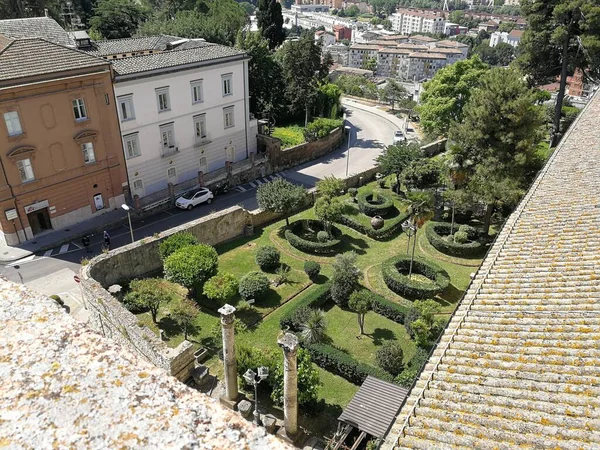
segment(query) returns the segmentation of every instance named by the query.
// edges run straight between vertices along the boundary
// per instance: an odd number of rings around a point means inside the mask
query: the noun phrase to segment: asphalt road
[[[386,145],[392,144],[394,131],[399,128],[398,120],[392,117],[388,118],[360,108],[356,103],[345,102],[348,123],[351,127],[351,146],[349,152],[349,161],[347,148],[341,148],[322,158],[283,172],[280,175],[288,180],[311,188],[318,180],[331,175],[341,178],[345,177],[347,164],[349,175],[361,172],[374,166],[374,161]],[[72,277],[79,271],[81,260],[101,253],[103,245],[102,234],[91,236],[91,246],[86,250],[80,242],[74,242],[43,254],[37,254],[0,267],[0,273],[11,281],[23,283],[45,295],[62,294],[76,302],[78,295],[78,287]],[[133,222],[134,236],[137,240],[201,217],[211,212],[220,210],[236,205],[240,205],[250,210],[256,209],[255,189],[251,188],[243,192],[234,190],[225,195],[216,197],[212,205],[201,205],[190,211],[173,208]],[[119,226],[109,230],[111,237],[111,248],[116,248],[131,242],[129,226]],[[71,304],[71,310],[79,310],[81,305]]]

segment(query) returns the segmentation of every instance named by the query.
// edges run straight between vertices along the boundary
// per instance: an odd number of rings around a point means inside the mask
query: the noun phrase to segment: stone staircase
[[[600,449],[600,97],[596,95],[571,129],[522,202],[508,220],[478,272],[390,431],[382,448],[398,450],[411,449]]]

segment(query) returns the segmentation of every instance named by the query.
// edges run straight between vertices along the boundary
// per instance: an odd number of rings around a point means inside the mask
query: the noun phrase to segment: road
[[[236,205],[240,205],[250,210],[256,209],[255,191],[259,183],[271,181],[277,175],[299,184],[312,188],[317,181],[331,175],[341,178],[345,178],[347,162],[349,175],[361,172],[374,166],[374,160],[381,152],[385,145],[392,143],[394,131],[400,127],[398,118],[380,116],[353,102],[344,101],[347,112],[347,121],[351,127],[351,136],[349,154],[346,148],[340,148],[326,156],[259,181],[246,184],[223,196],[217,197],[211,205],[201,205],[190,211],[173,208],[133,222],[134,236],[137,240],[201,217],[209,213]],[[23,259],[0,267],[0,273],[11,281],[24,284],[45,295],[59,294],[71,308],[73,314],[85,314],[79,303],[79,289],[72,277],[79,271],[82,258],[90,258],[100,253],[103,246],[103,236],[99,234],[91,236],[91,246],[86,250],[80,242],[72,242],[40,254],[32,255]],[[109,230],[111,238],[111,248],[116,248],[131,242],[129,227],[123,225]]]

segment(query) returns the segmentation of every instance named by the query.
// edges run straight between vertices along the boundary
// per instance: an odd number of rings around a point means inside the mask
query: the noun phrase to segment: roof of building
[[[377,51],[379,50],[379,46],[375,45],[365,44],[354,44],[350,46],[351,51],[352,50],[364,50]]]
[[[410,49],[396,48],[383,48],[379,50],[379,53],[387,54],[406,54],[406,55],[411,53],[415,50]]]
[[[395,384],[390,383],[368,375],[367,377],[348,405],[341,414],[338,420],[348,424],[377,438],[383,438],[387,430],[394,420],[399,408],[406,398],[408,390]]]
[[[416,40],[424,42],[430,42],[428,43],[436,42],[439,40],[428,36],[420,35],[414,35],[409,37],[410,40]]]
[[[393,35],[381,35],[378,40],[385,41],[406,41],[409,37],[405,35],[395,34]]]
[[[13,40],[0,51],[0,81],[19,79],[27,77],[43,75],[99,66],[108,66],[107,61],[84,53],[72,48],[68,48],[39,38]]]
[[[403,49],[408,49],[414,51],[426,51],[430,48],[427,46],[418,44],[410,43],[399,43],[396,48]]]
[[[371,76],[373,75],[373,71],[364,69],[349,67],[344,66],[340,66],[335,69],[335,72],[347,73],[350,74],[366,76]]]
[[[148,36],[120,39],[98,41],[94,41],[91,47],[82,50],[88,53],[98,56],[102,56],[117,55],[147,51],[164,51],[171,47],[175,44],[177,49],[185,49],[205,46],[206,42],[204,39],[188,39],[175,36],[163,35],[157,35],[155,36]]]
[[[439,53],[431,52],[414,52],[409,55],[409,58],[420,59],[447,59],[447,56],[443,54]]]
[[[458,54],[462,55],[463,53],[462,51],[457,48],[446,48],[442,47],[440,48],[436,47],[436,48],[429,49],[428,52],[432,52],[442,54]]]
[[[18,39],[41,38],[51,42],[65,46],[72,46],[73,43],[68,34],[54,19],[47,17],[35,17],[31,18],[13,19],[0,20],[0,34],[13,39]]]
[[[436,47],[458,48],[468,48],[468,45],[454,40],[441,40],[443,41],[439,41],[436,43]]]
[[[377,39],[378,40],[375,40],[369,41],[369,45],[376,45],[382,47],[395,47],[398,43],[397,41],[393,41]]]
[[[523,30],[513,29],[508,34],[508,36],[512,38],[516,38],[520,39],[523,35],[524,31]]]
[[[2,303],[0,310],[0,367],[3,388],[0,392],[0,410],[2,414],[0,441],[8,448],[158,448],[255,449],[291,449],[291,447],[228,410],[212,399],[178,381],[143,358],[118,344],[115,340],[105,338],[74,319],[52,300],[31,291],[24,286],[12,283],[0,277],[0,296]]]
[[[187,49],[179,49],[152,54],[135,56],[111,61],[117,75],[125,75],[145,72],[213,60],[235,57],[246,57],[246,52],[234,48],[221,45],[203,42],[198,44],[196,47]]]
[[[519,205],[505,222],[482,265],[476,274],[399,415],[383,448],[408,449],[491,449],[536,448],[587,449],[600,448],[600,346],[600,115],[600,95],[595,95],[569,129]]]

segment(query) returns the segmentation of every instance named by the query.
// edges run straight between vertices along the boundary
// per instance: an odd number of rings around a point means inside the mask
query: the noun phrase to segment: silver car
[[[199,188],[187,192],[180,197],[176,201],[176,207],[183,209],[192,210],[194,206],[204,203],[210,204],[214,198],[214,194],[210,190],[206,188]]]

